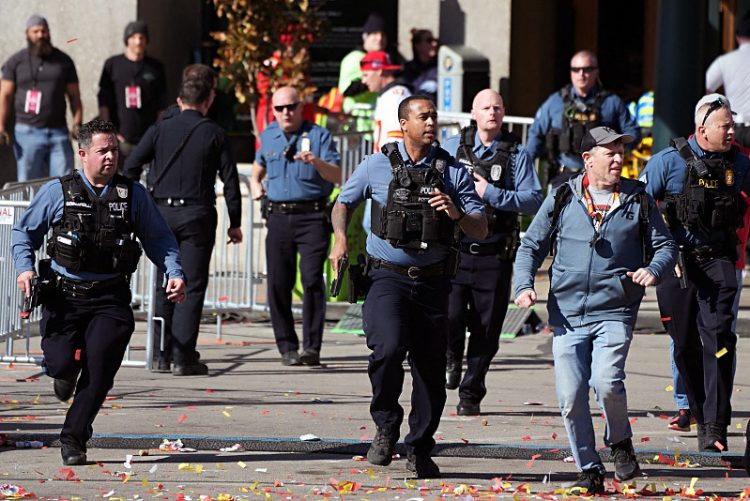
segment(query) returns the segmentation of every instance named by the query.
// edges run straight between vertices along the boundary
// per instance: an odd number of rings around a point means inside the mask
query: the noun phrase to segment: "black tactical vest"
[[[561,129],[552,128],[549,132],[546,139],[546,146],[550,154],[555,156],[566,153],[577,155],[581,154],[580,147],[582,139],[587,132],[601,124],[601,109],[604,99],[610,95],[609,91],[601,90],[597,93],[593,102],[589,105],[581,100],[577,100],[567,85],[559,91],[563,101],[563,113]]]
[[[443,177],[445,170],[453,159],[446,151],[439,148],[429,168],[413,168],[407,167],[398,149],[396,142],[385,144],[381,150],[389,159],[392,169],[392,179],[389,185],[387,201],[385,206],[372,199],[371,224],[372,233],[386,240],[395,247],[414,250],[425,250],[432,245],[438,243],[449,246],[454,246],[458,239],[458,226],[442,211],[438,211],[429,205],[428,200],[434,196],[429,194],[435,189],[445,192]]]
[[[494,156],[490,159],[484,160],[477,158],[473,151],[475,134],[477,129],[474,124],[461,130],[460,142],[456,158],[471,174],[475,172],[487,180],[492,185],[505,190],[514,183],[515,155],[521,140],[513,134],[503,131]],[[488,235],[513,233],[520,231],[517,212],[499,210],[485,203],[485,212],[488,222]]]
[[[92,195],[77,171],[60,179],[64,195],[64,207],[62,219],[52,226],[52,234],[47,245],[47,254],[60,265],[73,272],[114,273],[130,274],[135,271],[142,251],[140,245],[133,236],[132,213],[132,197],[133,181],[117,174],[106,196],[101,198]]]
[[[712,159],[697,158],[685,138],[675,138],[671,142],[687,165],[687,170],[682,193],[668,192],[665,196],[663,207],[666,221],[670,228],[681,225],[695,233],[708,236],[717,231],[724,231],[729,237],[728,248],[734,245],[735,234],[734,229],[742,225],[745,208],[745,203],[735,190],[734,181],[734,160],[738,149],[734,147],[720,157]]]

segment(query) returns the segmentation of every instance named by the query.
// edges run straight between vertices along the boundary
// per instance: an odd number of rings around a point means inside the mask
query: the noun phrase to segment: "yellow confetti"
[[[662,501],[672,501],[672,497],[670,496],[664,496],[662,499]]]
[[[225,410],[222,413],[224,416],[228,418],[231,417],[231,414]]]
[[[38,404],[40,401],[40,396],[38,393],[35,398],[33,402],[34,404]]]
[[[415,489],[417,486],[417,482],[415,481],[405,480],[405,486],[409,489]]]
[[[195,468],[195,472],[198,474],[202,473],[203,469],[203,465],[197,465]]]
[[[672,392],[674,389],[673,385],[669,385],[665,387],[665,391],[668,392]]]
[[[240,468],[244,469],[248,467],[247,466],[246,463],[242,461],[238,461],[237,464]]]
[[[721,357],[728,353],[728,351],[726,347],[724,347],[715,354],[716,358],[720,358]]]
[[[690,487],[691,489],[695,489],[694,488],[696,484],[699,479],[698,477],[693,477],[691,478]]]
[[[741,423],[737,423],[736,426],[737,429],[742,429],[743,425]]]
[[[371,479],[376,479],[377,477],[374,472],[372,468],[368,468],[366,472],[367,476]]]
[[[189,463],[180,463],[178,467],[178,470],[183,471],[190,471],[194,469],[193,465],[192,465]]]

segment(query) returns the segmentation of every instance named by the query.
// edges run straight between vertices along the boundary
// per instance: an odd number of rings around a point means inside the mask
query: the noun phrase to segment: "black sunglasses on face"
[[[570,71],[573,73],[577,73],[582,71],[585,73],[590,73],[599,68],[595,66],[586,66],[584,67],[570,67]]]
[[[285,109],[288,111],[293,111],[299,106],[300,102],[294,102],[296,103],[292,103],[284,105],[277,105],[273,106],[273,107],[275,111],[280,113],[284,111]]]
[[[710,103],[709,107],[706,112],[701,125],[704,126],[710,114],[716,110],[725,106],[726,102],[721,98],[717,98],[717,99]]]

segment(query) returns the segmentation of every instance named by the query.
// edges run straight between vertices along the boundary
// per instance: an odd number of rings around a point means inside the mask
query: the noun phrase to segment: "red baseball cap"
[[[365,54],[360,63],[361,70],[397,70],[402,68],[401,66],[392,64],[389,55],[383,51],[372,51]]]

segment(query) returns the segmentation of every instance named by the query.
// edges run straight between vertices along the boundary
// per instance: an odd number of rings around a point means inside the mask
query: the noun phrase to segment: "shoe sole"
[[[619,476],[615,471],[614,476],[615,480],[619,481],[621,482],[630,480],[641,474],[641,470],[639,466],[633,473],[632,475],[624,477]]]
[[[691,430],[691,428],[690,427],[684,428],[686,427],[681,427],[677,425],[669,425],[668,428],[675,431],[686,432],[690,432]]]
[[[370,464],[371,464],[379,466],[387,466],[391,464],[392,462],[392,456],[381,462],[371,459],[369,454],[368,452],[367,459]]]

